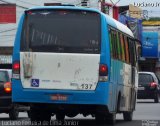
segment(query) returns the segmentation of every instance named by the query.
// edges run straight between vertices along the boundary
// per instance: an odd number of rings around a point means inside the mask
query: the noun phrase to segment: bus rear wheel
[[[106,120],[107,124],[114,125],[115,125],[116,121],[116,113],[111,113],[113,114],[108,114]]]
[[[154,101],[155,103],[159,103],[159,101],[160,97],[158,93],[157,93],[155,98]]]
[[[101,124],[105,123],[106,119],[106,115],[100,114],[96,114],[95,117],[96,123]]]
[[[9,111],[9,116],[11,120],[17,120],[19,115],[19,111],[17,110],[13,107],[12,110]]]
[[[111,113],[107,115],[96,115],[96,122],[99,124],[105,124],[103,123],[113,125],[116,123],[116,114],[115,113],[111,114]]]
[[[42,121],[40,122],[47,121],[45,122],[49,124],[51,117],[51,113],[46,111],[44,111],[37,109],[31,109],[30,112],[30,117],[31,121]]]
[[[65,114],[63,113],[57,113],[56,116],[56,120],[63,121],[64,121],[65,118]]]
[[[133,111],[129,112],[123,112],[123,117],[125,121],[132,121],[133,117]]]

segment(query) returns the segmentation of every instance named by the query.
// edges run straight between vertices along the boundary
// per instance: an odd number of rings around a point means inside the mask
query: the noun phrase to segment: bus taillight
[[[100,64],[99,69],[99,81],[102,81],[103,82],[108,80],[108,66],[104,64]]]
[[[17,61],[13,63],[12,74],[12,78],[16,79],[20,79],[20,63],[21,62]]]

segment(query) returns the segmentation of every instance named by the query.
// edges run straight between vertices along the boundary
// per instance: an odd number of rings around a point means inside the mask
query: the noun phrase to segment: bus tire
[[[121,98],[121,94],[119,92],[117,103],[117,110],[116,110],[118,114],[120,111],[120,106]]]
[[[44,111],[37,109],[31,109],[30,112],[30,120],[33,121],[42,121],[40,122],[47,121],[45,122],[49,124],[51,117],[51,113],[47,112],[48,111]]]
[[[19,111],[17,110],[16,106],[12,106],[14,107],[9,111],[9,118],[12,120],[17,120],[19,115]]]
[[[155,103],[159,103],[159,101],[160,97],[158,93],[157,93],[155,98],[154,101]]]
[[[96,123],[100,124],[104,124],[106,120],[106,115],[100,114],[96,114],[95,117]]]
[[[56,116],[56,120],[63,121],[64,121],[65,118],[65,114],[63,113],[57,113]]]
[[[137,95],[135,93],[134,101],[133,105],[134,104],[132,111],[134,111],[136,108],[136,102],[137,96],[136,98]]]
[[[123,112],[123,117],[125,121],[132,121],[133,117],[133,111],[129,111],[131,112]]]
[[[114,114],[109,114],[107,115],[107,119],[106,120],[107,124],[114,125],[115,125],[116,121],[116,113],[112,113]]]
[[[29,111],[31,110],[27,111],[28,118],[31,118],[31,111]]]

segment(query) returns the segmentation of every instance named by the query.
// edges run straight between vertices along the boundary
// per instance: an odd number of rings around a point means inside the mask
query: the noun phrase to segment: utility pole
[[[105,12],[105,0],[101,0],[101,10],[104,14]]]

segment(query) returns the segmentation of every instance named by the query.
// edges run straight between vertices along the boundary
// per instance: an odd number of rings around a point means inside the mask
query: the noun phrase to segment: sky
[[[111,3],[117,3],[118,6],[122,6],[132,4],[141,8],[144,10],[147,10],[148,12],[149,17],[154,16],[160,17],[160,0],[106,0],[106,2]],[[24,8],[18,7],[16,8],[17,14],[16,16],[17,22],[16,24],[0,24],[0,46],[13,46],[14,41],[17,27],[17,24],[23,11],[24,11]],[[12,3],[16,3],[17,5],[22,6],[28,8],[35,6],[42,6],[45,1],[45,3],[52,2],[60,2],[72,4],[75,3],[76,5],[80,5],[81,1],[82,0],[0,0],[0,4],[3,3],[8,2]],[[92,3],[93,4],[99,1],[100,0],[90,0]],[[97,8],[96,4],[95,6],[92,6],[96,8]],[[3,32],[1,31],[6,31],[8,32]],[[11,30],[11,31],[7,31],[8,30]],[[14,29],[12,30],[10,29]]]

